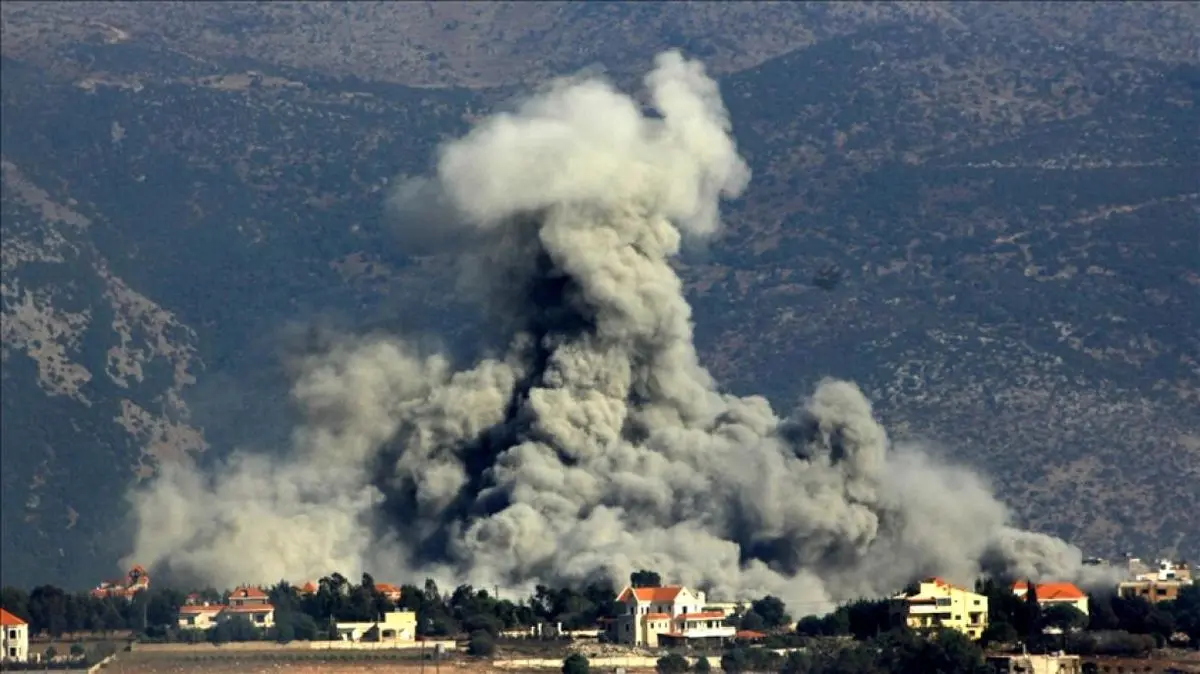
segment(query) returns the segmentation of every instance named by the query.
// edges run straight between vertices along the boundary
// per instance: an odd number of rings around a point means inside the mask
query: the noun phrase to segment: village
[[[418,653],[417,657],[495,657],[498,644],[567,644],[572,652],[589,658],[592,668],[661,669],[665,656],[680,657],[684,665],[695,668],[708,656],[722,658],[721,666],[729,671],[723,656],[731,648],[753,649],[783,658],[805,649],[795,638],[844,637],[847,630],[830,627],[838,614],[790,618],[777,598],[738,602],[716,601],[698,589],[662,583],[655,573],[643,572],[611,598],[611,604],[589,626],[550,620],[513,620],[521,625],[486,625],[469,616],[458,630],[435,634],[420,622],[427,597],[405,599],[405,586],[372,581],[366,590],[373,599],[370,619],[330,620],[329,629],[304,635],[289,625],[296,609],[276,605],[272,596],[301,605],[329,592],[328,579],[281,584],[272,588],[244,585],[219,595],[211,591],[188,593],[173,610],[173,624],[155,638],[131,634],[125,652],[180,657],[199,652],[269,652]],[[963,587],[939,578],[928,578],[887,599],[859,602],[886,609],[886,622],[920,633],[949,629],[986,648],[989,672],[1052,671],[1067,674],[1106,670],[1089,666],[1088,654],[1030,653],[1023,641],[1020,652],[999,653],[997,645],[1020,638],[1014,625],[995,625],[998,603],[1036,604],[1042,619],[1037,628],[1043,637],[1086,631],[1104,622],[1095,615],[1091,596],[1070,582],[1013,583],[1000,593]],[[1197,593],[1193,568],[1185,561],[1159,560],[1150,563],[1128,556],[1113,564],[1124,576],[1113,588],[1110,596],[1151,606],[1171,606]],[[31,632],[28,620],[6,606],[0,614],[3,625],[3,660],[7,669],[83,660],[73,645],[69,654],[38,646],[48,635]],[[121,580],[101,583],[88,594],[92,600],[132,604],[151,590],[150,575],[137,565]],[[1184,619],[1154,645],[1196,649],[1200,638]],[[562,666],[562,658],[508,657],[498,667],[534,669]],[[470,600],[496,602],[486,591],[477,591]],[[1172,660],[1171,671],[1188,671]]]

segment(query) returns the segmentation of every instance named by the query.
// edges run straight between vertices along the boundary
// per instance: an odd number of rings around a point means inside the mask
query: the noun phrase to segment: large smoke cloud
[[[618,582],[640,567],[732,599],[773,593],[812,610],[843,599],[892,592],[919,575],[940,574],[965,582],[982,572],[1079,578],[1081,553],[1060,540],[1011,528],[1006,510],[976,475],[891,443],[861,391],[849,381],[822,380],[795,413],[780,418],[764,398],[723,395],[697,359],[690,308],[670,262],[684,241],[717,232],[719,200],[739,195],[749,180],[715,84],[698,64],[673,52],[662,54],[645,81],[655,115],[599,78],[558,80],[510,112],[495,115],[441,149],[434,177],[402,184],[391,196],[393,212],[411,228],[437,228],[437,238],[457,244],[466,289],[476,292],[510,342],[505,353],[457,372],[446,358],[386,334],[348,339],[302,363],[293,396],[306,418],[286,456],[239,455],[211,474],[168,466],[152,484],[132,495],[139,529],[130,559],[218,585],[315,578],[334,570],[353,575],[365,570],[401,583],[428,574],[445,580],[510,587],[608,577]]]

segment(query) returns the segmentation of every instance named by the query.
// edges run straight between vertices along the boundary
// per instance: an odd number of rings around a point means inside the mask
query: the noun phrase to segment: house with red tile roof
[[[91,595],[96,598],[115,597],[130,599],[138,592],[149,589],[149,577],[145,569],[139,565],[135,565],[127,574],[124,580],[116,580],[104,581],[91,591]]]
[[[1088,596],[1074,584],[1067,582],[1052,582],[1034,584],[1036,598],[1039,606],[1044,609],[1054,605],[1071,605],[1086,615],[1089,615]],[[1016,596],[1023,598],[1028,594],[1028,584],[1025,580],[1014,583],[1012,590]]]
[[[15,662],[23,663],[28,661],[29,651],[29,636],[28,625],[25,620],[4,609],[0,608],[0,662]]]
[[[264,629],[272,627],[274,623],[274,606],[270,603],[269,596],[260,587],[242,586],[232,591],[224,604],[199,601],[199,595],[190,595],[184,606],[180,607],[178,622],[179,627],[183,629],[207,629],[220,622],[239,615],[245,616],[253,626]]]
[[[616,596],[621,612],[611,624],[614,639],[619,643],[647,646],[698,644],[710,641],[721,641],[735,637],[735,627],[725,625],[725,612],[718,610],[707,610],[705,593],[691,590],[682,586],[661,586],[657,587],[626,587]]]

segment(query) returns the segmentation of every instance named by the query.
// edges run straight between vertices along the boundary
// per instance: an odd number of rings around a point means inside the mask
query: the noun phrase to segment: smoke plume
[[[464,288],[476,294],[509,344],[503,353],[458,370],[444,357],[387,334],[346,338],[300,362],[292,397],[306,419],[283,458],[242,453],[208,474],[173,465],[132,496],[139,531],[131,560],[219,585],[313,579],[335,570],[351,576],[365,570],[397,583],[424,577],[509,587],[610,577],[618,584],[639,567],[734,600],[772,593],[813,611],[841,600],[892,592],[919,576],[940,574],[966,583],[982,572],[1079,579],[1082,553],[1060,540],[1010,527],[1007,511],[976,474],[891,443],[858,386],[840,380],[821,380],[794,412],[780,416],[763,397],[723,395],[696,356],[691,311],[670,261],[686,239],[704,239],[719,230],[718,203],[741,193],[749,179],[716,85],[700,64],[669,51],[644,80],[653,112],[597,77],[557,80],[512,110],[492,116],[441,149],[433,176],[402,184],[391,196],[390,209],[405,224],[457,249]]]

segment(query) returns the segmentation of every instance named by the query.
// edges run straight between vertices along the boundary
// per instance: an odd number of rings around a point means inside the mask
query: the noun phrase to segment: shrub
[[[482,630],[477,630],[470,635],[467,647],[467,653],[472,656],[481,657],[489,657],[494,654],[496,647],[494,640],[489,632]]]
[[[584,655],[577,653],[573,653],[564,659],[562,667],[562,674],[589,674],[590,666],[588,659]]]
[[[677,653],[671,653],[658,659],[656,665],[656,671],[660,674],[681,674],[688,671],[690,667],[688,660],[683,656]]]

